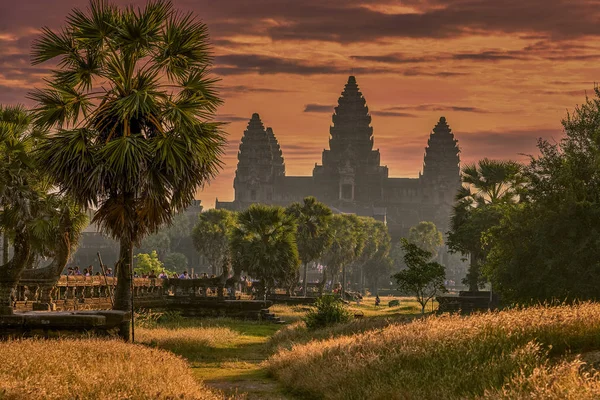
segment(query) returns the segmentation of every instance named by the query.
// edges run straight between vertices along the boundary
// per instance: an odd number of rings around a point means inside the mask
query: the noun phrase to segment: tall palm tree
[[[470,256],[470,266],[466,281],[469,285],[471,291],[478,291],[481,278],[479,270],[486,253],[482,241],[482,234],[499,221],[499,214],[495,206],[502,204],[511,204],[519,201],[525,185],[525,181],[522,172],[522,165],[513,161],[498,161],[485,158],[476,164],[466,165],[462,171],[462,180],[463,184],[456,196],[456,200],[451,218],[451,227],[448,233],[448,244],[451,250]]]
[[[308,264],[319,259],[325,250],[331,243],[332,238],[330,233],[329,226],[332,216],[332,210],[324,204],[318,201],[313,197],[306,197],[301,204],[297,202],[287,207],[286,213],[294,217],[297,224],[297,228],[296,239],[300,258],[303,265],[303,285],[302,290],[303,296],[306,296],[307,286],[307,272]]]
[[[36,65],[52,60],[59,66],[53,72],[46,88],[34,90],[29,96],[37,105],[34,112],[36,126],[55,131],[40,145],[39,158],[61,190],[83,207],[97,208],[92,221],[120,243],[119,260],[117,264],[118,283],[115,295],[115,309],[130,310],[133,248],[146,236],[172,221],[173,215],[189,205],[199,187],[216,175],[221,165],[220,158],[225,140],[219,124],[210,122],[220,102],[215,89],[216,80],[208,76],[212,60],[206,26],[190,14],[177,12],[168,0],[149,1],[144,8],[119,8],[102,0],[92,0],[86,12],[75,8],[67,17],[66,27],[57,32],[44,27],[42,36],[34,42],[32,61]]]
[[[297,227],[293,218],[285,213],[283,207],[253,204],[246,210],[237,214],[237,226],[233,229],[231,242],[232,262],[235,271],[244,271],[251,276],[260,280],[262,288],[268,292],[277,285],[282,286],[293,276],[297,274],[300,262],[295,237]]]

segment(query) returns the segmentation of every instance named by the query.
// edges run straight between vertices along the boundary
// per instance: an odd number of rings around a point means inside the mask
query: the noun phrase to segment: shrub
[[[340,299],[333,295],[324,295],[316,300],[314,307],[308,311],[304,319],[306,324],[309,329],[314,329],[327,327],[339,323],[345,323],[352,320],[353,316],[344,303]]]

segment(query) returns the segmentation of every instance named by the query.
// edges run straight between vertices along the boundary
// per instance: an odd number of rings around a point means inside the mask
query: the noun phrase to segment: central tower
[[[373,150],[374,141],[370,115],[365,99],[360,91],[354,76],[350,76],[341,95],[338,100],[338,104],[332,117],[333,124],[330,129],[329,149],[324,150],[322,156],[322,165],[315,166],[313,173],[314,179],[324,194],[326,201],[374,203],[382,200],[383,192],[383,184],[388,175],[387,167],[380,166],[380,155],[379,150]]]

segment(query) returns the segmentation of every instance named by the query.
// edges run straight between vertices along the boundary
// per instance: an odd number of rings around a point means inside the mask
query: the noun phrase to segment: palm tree
[[[231,261],[230,248],[230,239],[231,233],[236,224],[235,216],[232,212],[222,209],[212,209],[199,214],[197,225],[193,228],[192,239],[195,247],[207,260],[212,269],[213,275],[217,275],[219,269],[223,269],[222,271],[225,279],[227,279],[228,267]]]
[[[319,292],[323,293],[323,288],[329,276],[333,280],[342,271],[342,282],[345,282],[345,266],[357,259],[362,251],[362,247],[364,243],[364,237],[358,228],[360,222],[356,216],[343,214],[333,215],[330,225],[330,233],[332,237],[332,241],[330,245],[323,253],[322,260],[326,267],[323,269],[323,278],[319,285]]]
[[[331,243],[332,238],[328,227],[332,217],[331,209],[324,204],[318,201],[313,197],[307,197],[300,203],[293,203],[286,209],[286,213],[294,217],[297,224],[297,229],[296,238],[299,255],[303,265],[303,285],[302,290],[303,296],[306,296],[307,286],[307,272],[308,264],[319,259],[324,251]]]
[[[11,296],[25,270],[32,267],[40,256],[55,256],[60,252],[60,273],[68,257],[68,252],[61,248],[61,242],[76,241],[82,228],[81,213],[70,207],[68,200],[58,193],[52,193],[52,183],[39,167],[33,154],[38,143],[43,137],[42,133],[31,128],[31,118],[22,106],[6,107],[0,106],[0,202],[2,209],[0,216],[0,225],[4,234],[6,248],[10,237],[13,241],[13,258],[0,265],[0,313],[11,313]],[[64,216],[66,206],[69,212],[68,219]],[[63,236],[68,233],[68,237]]]
[[[258,278],[261,282],[262,290],[268,292],[278,284],[282,285],[289,281],[291,277],[297,274],[300,262],[295,237],[297,227],[293,218],[285,213],[283,207],[253,204],[245,211],[238,213],[237,226],[233,229],[231,242],[232,262],[235,271],[244,271],[254,278]]]
[[[469,285],[471,291],[478,291],[481,278],[479,270],[486,253],[482,241],[482,234],[499,221],[499,214],[495,206],[519,202],[525,183],[522,172],[522,165],[513,161],[498,161],[485,158],[476,164],[468,165],[463,168],[462,175],[463,186],[459,189],[451,218],[451,228],[448,234],[448,245],[451,250],[470,256],[470,263],[469,272],[465,280]]]
[[[133,249],[144,237],[171,222],[173,215],[189,205],[199,187],[216,175],[221,165],[219,158],[225,141],[219,124],[209,122],[221,101],[215,91],[216,80],[209,77],[209,68],[212,62],[206,26],[190,14],[178,13],[167,0],[149,1],[145,7],[121,9],[102,0],[92,0],[87,11],[75,9],[68,15],[66,27],[57,33],[45,27],[41,36],[34,42],[32,60],[35,65],[54,60],[59,68],[53,71],[46,88],[35,90],[28,96],[38,104],[34,110],[36,126],[56,131],[40,145],[39,158],[62,192],[73,198],[79,206],[97,208],[92,221],[120,243],[120,251],[117,266],[118,283],[115,295],[115,310],[130,310]]]

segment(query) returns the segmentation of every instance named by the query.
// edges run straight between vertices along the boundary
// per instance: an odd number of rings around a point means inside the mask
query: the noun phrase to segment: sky
[[[321,163],[321,152],[328,144],[331,115],[349,74],[354,74],[371,113],[376,147],[380,149],[382,164],[388,166],[391,177],[418,177],[428,136],[441,116],[445,116],[459,142],[462,163],[472,163],[482,158],[526,160],[528,154],[536,154],[537,138],[559,141],[562,135],[561,121],[575,106],[594,94],[594,84],[598,81],[600,53],[600,0],[267,0],[173,0],[176,9],[194,12],[209,27],[215,58],[213,73],[219,77],[224,105],[218,110],[218,119],[227,123],[228,142],[222,173],[198,194],[205,207],[213,207],[216,197],[225,202],[233,199],[233,182],[240,139],[252,113],[259,112],[264,125],[272,127],[282,149],[288,175],[311,175],[315,163]],[[42,87],[48,66],[30,67],[30,44],[42,26],[59,29],[72,7],[87,8],[88,0],[0,0],[0,104],[28,103],[25,96],[33,87]],[[143,5],[144,1],[118,1],[113,3]]]

